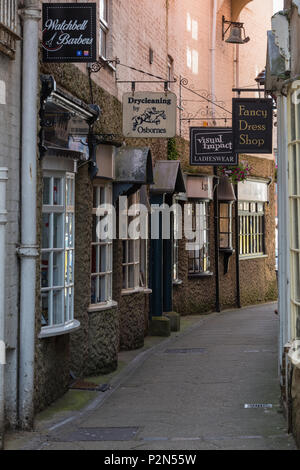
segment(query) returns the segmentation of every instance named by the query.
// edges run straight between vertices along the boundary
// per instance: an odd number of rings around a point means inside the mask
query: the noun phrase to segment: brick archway
[[[242,9],[250,2],[254,0],[232,0],[232,16],[231,20],[233,21],[237,21]]]

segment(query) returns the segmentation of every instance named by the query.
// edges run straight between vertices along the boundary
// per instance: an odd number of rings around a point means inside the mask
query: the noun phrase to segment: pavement
[[[7,433],[4,449],[11,450],[163,450],[296,450],[293,437],[287,433],[287,426],[279,404],[280,394],[278,372],[277,353],[279,318],[274,313],[277,304],[272,303],[206,315],[183,318],[183,331],[174,334],[169,338],[147,338],[144,349],[120,354],[120,369],[113,375],[99,379],[97,383],[108,382],[110,387],[104,392],[86,391],[68,391],[69,406],[58,407],[54,405],[37,417],[35,431]]]

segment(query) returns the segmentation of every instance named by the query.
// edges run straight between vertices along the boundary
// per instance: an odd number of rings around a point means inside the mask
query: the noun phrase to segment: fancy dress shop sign
[[[43,3],[43,30],[42,35],[43,57],[43,62],[91,62],[96,61],[96,21],[96,3]]]
[[[237,98],[233,98],[233,125],[234,147],[234,151],[238,153],[250,153],[254,154],[259,153],[272,153],[273,149],[272,145],[273,127],[273,99],[265,99]]]
[[[231,128],[219,128],[215,127],[211,128],[207,127],[190,127],[190,164],[196,166],[234,165],[237,165],[237,158],[233,151],[233,140]]]
[[[177,98],[174,93],[166,92],[136,92],[132,93],[125,93],[123,96],[123,133],[125,137],[168,138],[174,137],[176,133],[176,120]]]

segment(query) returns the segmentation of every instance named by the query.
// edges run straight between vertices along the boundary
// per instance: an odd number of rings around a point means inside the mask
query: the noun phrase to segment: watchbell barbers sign
[[[123,133],[125,137],[167,138],[174,137],[176,133],[176,120],[177,98],[174,93],[166,92],[159,93],[157,92],[137,92],[133,93],[125,93],[123,96]]]
[[[190,164],[196,166],[233,165],[237,165],[237,158],[233,151],[233,140],[231,128],[203,127],[190,127]]]
[[[43,3],[43,34],[42,38],[43,54],[43,62],[91,62],[96,61],[96,25],[97,21],[96,16],[96,3]]]
[[[272,153],[273,117],[273,103],[272,99],[265,99],[237,98],[233,98],[233,122],[234,150],[238,153]]]

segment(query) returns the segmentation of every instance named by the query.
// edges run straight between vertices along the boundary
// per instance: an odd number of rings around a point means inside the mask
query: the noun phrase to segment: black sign
[[[273,103],[272,99],[233,98],[233,128],[234,150],[237,153],[272,153],[273,149],[272,145],[273,125]]]
[[[96,3],[43,3],[43,33],[42,37],[43,57],[43,62],[92,62],[96,61]]]
[[[233,165],[237,165],[237,158],[233,151],[233,142],[232,129],[228,128],[190,127],[190,164],[196,166]]]

